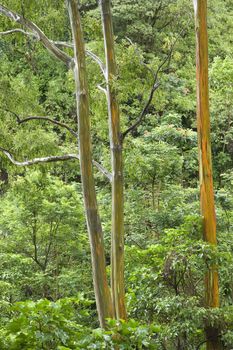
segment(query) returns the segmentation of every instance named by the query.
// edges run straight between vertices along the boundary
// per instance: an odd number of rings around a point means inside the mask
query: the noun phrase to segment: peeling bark
[[[120,129],[120,116],[119,107],[115,90],[113,86],[114,80],[117,75],[117,69],[115,57],[114,42],[110,0],[100,0],[100,6],[101,10],[105,49],[106,64],[107,94],[109,121],[109,133],[111,154],[112,174],[112,235],[111,278],[111,283],[113,300],[115,312],[115,317],[118,319],[126,319],[125,293],[124,278],[124,195],[123,172],[122,141],[122,137]]]
[[[74,0],[67,0],[69,14],[74,44],[75,68],[75,75],[76,91],[77,105],[79,145],[81,175],[87,224],[90,239],[93,277],[96,301],[100,325],[104,328],[106,318],[113,318],[113,311],[110,290],[107,281],[106,267],[103,235],[102,228],[98,211],[92,164],[92,156],[90,132],[90,121],[89,104],[87,78],[85,59],[85,51],[81,25],[80,15],[78,7],[78,2]]]
[[[210,123],[209,100],[208,75],[208,45],[207,22],[207,0],[194,0],[195,23],[196,35],[196,66],[197,88],[197,119],[198,137],[199,159],[200,198],[201,208],[201,214],[203,218],[203,237],[205,241],[211,244],[213,248],[217,246],[216,231],[216,221],[214,195],[212,168],[211,143],[210,138]],[[219,303],[218,266],[211,264],[205,278],[205,299],[207,308],[219,308]],[[218,350],[222,349],[219,338],[219,330],[208,324],[205,329],[207,342],[207,350]]]

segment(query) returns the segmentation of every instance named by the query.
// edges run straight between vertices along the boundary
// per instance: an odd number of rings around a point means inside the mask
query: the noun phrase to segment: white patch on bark
[[[199,0],[193,0],[193,3],[195,15],[197,14],[197,1]]]

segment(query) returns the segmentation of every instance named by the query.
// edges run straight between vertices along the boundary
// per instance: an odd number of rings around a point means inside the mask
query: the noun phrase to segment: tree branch
[[[47,121],[53,124],[57,125],[66,129],[74,136],[75,136],[77,139],[78,135],[74,130],[64,123],[60,122],[56,120],[54,120],[48,117],[38,116],[29,116],[29,117],[22,119],[18,119],[18,123],[21,124],[22,124],[29,121],[34,120],[40,120]]]
[[[99,85],[98,83],[97,88],[107,96],[107,89],[105,88],[100,84]]]
[[[80,159],[79,155],[73,154],[69,154],[58,156],[52,156],[37,158],[33,158],[35,159],[20,162],[14,159],[13,155],[7,150],[1,147],[0,146],[0,151],[4,153],[7,157],[14,165],[21,166],[30,166],[43,163],[47,163],[54,162],[70,160],[78,160]],[[111,183],[112,178],[111,174],[99,163],[97,161],[93,160],[92,162],[95,167],[106,177],[108,178]]]
[[[16,117],[17,122],[20,123],[20,118],[18,114],[13,111],[10,110],[6,108],[1,108],[0,106],[1,109],[12,114]]]
[[[108,178],[111,183],[112,180],[112,176],[110,172],[106,169],[99,163],[94,160],[92,162],[95,167],[104,175]]]
[[[11,20],[22,25],[27,27],[28,29],[32,31],[32,33],[29,33],[22,30],[21,32],[28,35],[33,36],[38,40],[42,42],[43,46],[56,57],[60,60],[64,62],[69,68],[74,60],[71,57],[61,50],[50,40],[48,38],[39,27],[31,21],[18,14],[13,11],[2,5],[0,5],[0,14],[1,14],[7,17]],[[5,34],[3,35],[10,34],[8,30],[7,32],[2,32]]]
[[[100,58],[95,54],[91,51],[90,50],[86,50],[86,55],[92,58],[92,60],[96,62],[99,66],[105,78],[106,79],[107,79],[106,72],[106,68],[104,64]]]
[[[122,133],[122,140],[132,131],[136,129],[142,122],[148,111],[148,109],[152,101],[155,91],[159,88],[160,84],[158,80],[158,76],[165,64],[168,62],[168,66],[170,63],[174,48],[177,42],[179,36],[177,36],[177,37],[174,41],[166,57],[165,58],[158,67],[156,71],[153,74],[153,82],[151,90],[148,99],[139,116],[135,123],[133,124],[127,129]],[[130,43],[132,44],[131,40],[127,38]],[[153,72],[149,67],[147,68],[152,72]],[[144,62],[141,64],[145,65]]]
[[[126,39],[130,44],[130,45],[134,47],[135,54],[138,56],[140,64],[144,66],[152,75],[153,77],[155,74],[154,70],[147,65],[142,58],[136,44],[134,44],[132,40],[128,37],[126,37]]]
[[[85,50],[86,55],[90,57],[94,61],[98,64],[106,80],[106,68],[102,60],[95,54],[91,51],[89,50]],[[59,46],[67,48],[74,48],[74,44],[71,42],[57,41],[53,41],[53,43],[57,46]]]
[[[66,124],[50,118],[45,116],[30,116],[26,118],[22,119],[20,117],[18,114],[8,109],[2,108],[0,107],[3,110],[12,114],[16,117],[18,124],[22,124],[29,121],[34,120],[40,120],[47,121],[53,124],[57,125],[66,129],[75,137],[77,138],[78,137],[78,133],[76,132]]]
[[[47,163],[51,162],[64,161],[74,159],[79,160],[79,156],[74,154],[68,154],[60,156],[51,156],[39,158],[33,158],[35,159],[20,162],[14,159],[13,155],[7,150],[1,147],[0,146],[0,151],[4,153],[13,164],[19,166],[29,166],[41,163]]]
[[[73,50],[74,46],[72,42],[58,41],[53,41],[54,44],[59,47],[66,48],[72,48]]]
[[[28,36],[31,36],[36,39],[39,40],[39,36],[34,33],[30,32],[28,32],[20,28],[16,28],[14,29],[9,30],[2,32],[0,32],[0,35],[8,35],[14,33],[21,33]]]
[[[68,57],[70,61],[67,65],[70,66],[71,62],[72,62],[72,58],[62,51],[57,48],[60,47],[58,46],[65,48],[72,48],[73,50],[74,46],[73,43],[61,41],[54,41],[47,38],[51,45],[55,47],[60,51],[58,52],[62,53]],[[7,35],[15,33],[21,33],[25,35],[30,36],[39,41],[42,41],[40,37],[37,33],[32,32],[28,32],[20,28],[15,28],[17,29],[13,29],[2,32],[0,32],[0,35]],[[91,51],[90,50],[86,50],[85,52],[87,56],[89,56],[94,62],[98,64],[106,80],[106,68],[102,60],[95,54]],[[43,45],[48,49],[49,50],[48,46]],[[1,4],[0,6],[0,14],[1,12]]]
[[[122,133],[122,137],[123,141],[124,139],[127,135],[129,133],[137,128],[142,122],[144,118],[148,111],[148,109],[152,101],[155,91],[159,88],[160,84],[157,80],[157,76],[156,79],[154,79],[153,85],[150,92],[149,97],[144,107],[135,123],[132,125]]]

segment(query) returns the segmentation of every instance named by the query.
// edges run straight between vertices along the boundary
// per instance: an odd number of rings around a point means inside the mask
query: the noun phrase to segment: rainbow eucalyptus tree
[[[196,37],[196,68],[197,90],[197,118],[198,138],[199,160],[200,199],[201,209],[201,214],[203,218],[203,236],[204,240],[213,246],[214,249],[217,245],[216,230],[216,221],[214,195],[213,183],[211,150],[210,131],[209,95],[208,80],[208,44],[207,21],[207,0],[193,0],[194,4]],[[207,271],[205,279],[205,296],[207,308],[219,308],[219,291],[218,270],[216,265],[212,264]],[[220,350],[222,347],[219,336],[219,330],[207,323],[205,329],[207,344],[207,350]]]
[[[76,87],[77,110],[78,122],[78,135],[79,145],[80,165],[84,200],[86,215],[87,225],[90,239],[92,256],[92,264],[94,284],[96,300],[100,323],[103,326],[107,317],[113,317],[112,302],[106,274],[106,267],[102,227],[98,211],[92,164],[91,138],[90,133],[90,123],[89,98],[85,60],[85,50],[82,31],[80,14],[78,8],[78,4],[76,0],[67,0],[69,14],[72,32],[74,48],[74,71]]]
[[[137,117],[134,123],[125,130],[121,131],[119,102],[118,102],[116,90],[114,86],[118,74],[115,54],[113,26],[110,0],[99,0],[102,20],[103,33],[104,39],[106,68],[104,67],[103,72],[106,80],[107,88],[105,92],[107,97],[109,125],[109,137],[111,153],[111,161],[112,171],[111,175],[112,193],[112,232],[111,263],[112,267],[111,274],[111,279],[112,295],[116,319],[126,319],[127,315],[125,303],[124,270],[124,193],[123,170],[123,159],[122,155],[124,138],[130,133],[137,129],[138,126],[142,124],[147,114],[155,93],[160,85],[158,79],[159,74],[166,63],[169,63],[176,41],[171,46],[169,53],[159,65],[156,71],[149,69],[152,79],[152,85],[147,99],[141,111]],[[142,63],[145,67],[147,65]],[[133,43],[129,40],[131,44]]]
[[[111,9],[110,0],[99,0],[101,12],[104,39],[106,66],[106,71],[105,73],[107,85],[107,90],[106,92],[108,105],[109,125],[109,137],[111,154],[112,174],[112,237],[111,242],[112,246],[111,253],[111,281],[112,295],[116,319],[126,319],[125,295],[124,278],[124,204],[123,181],[123,161],[122,156],[123,140],[120,125],[120,115],[119,106],[113,82],[117,75],[117,69],[114,46],[114,40]]]

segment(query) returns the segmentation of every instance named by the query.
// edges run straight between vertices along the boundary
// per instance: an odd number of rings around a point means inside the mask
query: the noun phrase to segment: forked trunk
[[[85,51],[81,25],[80,16],[78,8],[78,2],[75,0],[67,0],[74,45],[75,73],[76,92],[77,104],[79,147],[81,175],[86,218],[90,241],[91,248],[92,266],[95,295],[100,324],[103,328],[105,325],[105,318],[113,318],[113,310],[110,290],[107,281],[106,267],[103,236],[100,219],[98,211],[92,164],[92,156],[90,130],[90,124],[89,101],[86,69],[85,60]]]
[[[111,155],[112,169],[112,251],[111,264],[112,268],[111,273],[111,283],[113,300],[116,319],[126,319],[125,295],[124,278],[124,213],[123,190],[123,170],[122,147],[122,139],[120,129],[120,118],[119,107],[114,86],[114,81],[117,75],[117,68],[115,59],[114,42],[112,19],[110,0],[100,0],[104,38],[106,63],[107,93],[109,121],[109,128]]]
[[[194,6],[196,30],[196,65],[197,87],[197,120],[198,136],[199,158],[200,197],[201,205],[201,214],[203,218],[203,236],[205,241],[215,246],[217,245],[216,234],[216,222],[214,196],[211,153],[210,130],[209,97],[208,80],[208,46],[207,23],[207,0],[194,0]],[[219,308],[219,297],[218,274],[217,266],[213,265],[210,266],[205,278],[205,283],[206,305],[209,308]],[[219,330],[212,326],[207,324],[205,329],[207,342],[207,350],[218,350],[222,349],[219,338]]]

